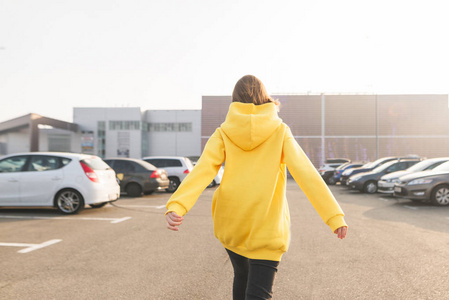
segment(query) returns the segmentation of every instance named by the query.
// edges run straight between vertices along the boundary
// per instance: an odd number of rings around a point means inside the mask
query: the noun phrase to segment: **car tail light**
[[[191,170],[187,169],[182,173],[187,174],[191,172],[189,171]]]
[[[159,178],[160,176],[160,175],[156,169],[155,172],[154,170],[150,177],[151,178]]]
[[[99,182],[98,176],[97,175],[89,166],[82,162],[80,162],[81,165],[87,177],[93,182]]]

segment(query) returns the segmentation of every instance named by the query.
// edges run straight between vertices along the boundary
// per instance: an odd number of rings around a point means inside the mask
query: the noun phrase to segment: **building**
[[[313,163],[317,166],[321,165],[326,158],[344,157],[356,161],[372,161],[378,158],[388,156],[415,154],[425,157],[449,156],[449,118],[448,95],[322,95],[274,95],[273,97],[280,100],[281,106],[279,115],[290,128],[296,139]],[[207,140],[225,119],[231,100],[231,96],[202,96],[202,123],[201,138],[202,150]]]
[[[80,137],[78,133],[78,125],[71,123],[42,116],[37,114],[32,113],[27,115],[16,118],[0,123],[0,155],[22,152],[37,151],[57,151],[78,152],[80,148]]]
[[[82,136],[82,147],[81,152],[95,154],[101,157],[125,157],[140,158],[146,156],[166,155],[187,156],[199,156],[201,152],[200,132],[201,128],[201,110],[148,110],[142,113],[139,107],[118,107],[113,108],[74,108],[73,120],[79,126]]]
[[[143,156],[159,155],[180,156],[200,156],[201,152],[201,110],[147,110],[144,114],[144,124],[147,126],[144,131],[145,141],[143,149]]]
[[[0,123],[0,155],[20,152],[39,151],[56,151],[94,154],[103,157],[125,157],[140,158],[144,156],[199,156],[201,152],[201,110],[149,110],[142,112],[139,107],[103,108],[74,108],[73,113],[74,124],[41,116],[36,114],[31,114]]]

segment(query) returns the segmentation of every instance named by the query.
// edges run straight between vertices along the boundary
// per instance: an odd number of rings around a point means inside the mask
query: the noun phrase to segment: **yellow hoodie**
[[[182,217],[191,209],[202,192],[216,175],[222,163],[226,161],[223,177],[220,185],[214,193],[212,205],[212,215],[214,223],[214,234],[224,247],[247,258],[280,261],[282,254],[288,250],[290,235],[290,218],[286,194],[286,165],[300,187],[326,224],[334,231],[338,228],[346,225],[343,212],[319,174],[295,140],[289,128],[278,116],[275,105],[271,103],[260,105],[234,102],[230,106],[225,122],[214,133],[208,141],[197,164],[172,196],[167,203],[167,212],[173,211]]]

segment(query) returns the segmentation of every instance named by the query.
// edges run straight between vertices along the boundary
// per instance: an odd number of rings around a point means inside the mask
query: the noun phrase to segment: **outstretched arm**
[[[339,238],[344,238],[348,229],[339,229],[347,226],[344,220],[344,214],[328,187],[307,156],[295,140],[289,128],[288,127],[284,141],[283,154],[283,161],[287,166],[294,179],[300,187],[323,220],[331,229],[331,230],[337,234]]]
[[[205,188],[211,183],[225,159],[224,143],[219,131],[217,130],[208,141],[198,162],[191,172],[182,182],[178,189],[170,198],[166,205],[167,209],[166,215],[173,211],[179,217],[183,217],[193,206]],[[173,213],[170,219],[174,222],[180,222],[179,218],[173,217]],[[178,225],[174,224],[175,228]]]

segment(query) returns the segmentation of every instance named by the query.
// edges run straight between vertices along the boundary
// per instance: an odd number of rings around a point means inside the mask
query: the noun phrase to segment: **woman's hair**
[[[252,75],[246,75],[239,80],[236,84],[233,91],[232,96],[232,102],[252,103],[256,105],[259,105],[271,102],[279,106],[279,101],[271,98],[268,94],[263,83],[259,79]]]

